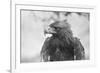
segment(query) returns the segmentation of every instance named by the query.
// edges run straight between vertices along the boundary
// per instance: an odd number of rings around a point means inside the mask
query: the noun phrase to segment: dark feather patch
[[[73,37],[73,34],[70,28],[69,24],[68,24],[65,22],[60,22],[58,21],[54,23],[49,26],[53,26],[51,27],[53,28],[57,27],[56,28],[60,28],[59,32],[57,29],[55,29],[56,33],[54,34],[53,35],[53,36],[46,39],[42,48],[41,55],[41,56],[44,62],[45,61],[60,61],[75,60],[82,60],[84,56],[84,49],[81,43],[77,38]]]

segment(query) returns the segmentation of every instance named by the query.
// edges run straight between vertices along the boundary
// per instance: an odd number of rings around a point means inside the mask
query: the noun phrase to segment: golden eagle
[[[81,43],[79,39],[76,37],[74,37],[71,29],[69,24],[67,22],[63,21],[57,21],[49,25],[48,31],[47,29],[45,32],[47,34],[52,34],[52,36],[47,38],[46,39],[43,45],[41,52],[41,57],[42,61],[46,62],[49,61],[66,61],[77,60],[81,60],[85,59],[85,55],[84,48]]]

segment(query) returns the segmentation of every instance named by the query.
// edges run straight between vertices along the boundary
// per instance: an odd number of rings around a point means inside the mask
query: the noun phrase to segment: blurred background
[[[90,51],[89,42],[89,20],[90,16],[89,13],[81,12],[65,12],[49,11],[42,11],[26,10],[21,10],[21,63],[36,62],[40,62],[40,52],[45,39],[44,30],[46,30],[48,26],[49,25],[57,20],[67,20],[67,21],[71,26],[71,30],[72,28],[73,34],[74,36],[79,38],[81,42],[85,49],[86,59],[89,59],[89,49]]]

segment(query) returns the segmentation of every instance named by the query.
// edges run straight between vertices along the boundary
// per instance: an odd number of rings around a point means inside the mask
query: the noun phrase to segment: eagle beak
[[[55,29],[50,27],[48,27],[48,29],[43,32],[46,34],[52,34],[56,33]]]

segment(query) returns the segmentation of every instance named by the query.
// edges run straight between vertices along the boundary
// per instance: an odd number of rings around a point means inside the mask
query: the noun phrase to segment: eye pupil
[[[56,26],[55,29],[57,29]]]
[[[55,27],[56,30],[59,30],[60,28]]]
[[[59,28],[55,27],[56,30]]]

